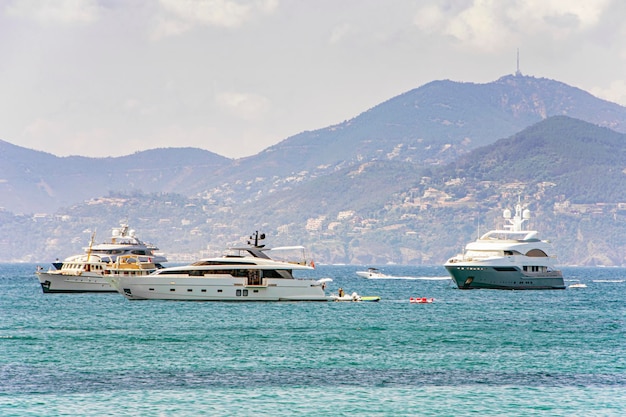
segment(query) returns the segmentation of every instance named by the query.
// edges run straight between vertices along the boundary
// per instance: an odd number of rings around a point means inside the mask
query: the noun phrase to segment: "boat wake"
[[[387,276],[383,277],[372,277],[368,279],[375,280],[417,280],[438,281],[442,281],[452,279],[448,276],[438,276],[434,277],[424,276],[417,277],[411,276]]]
[[[624,279],[620,279],[612,280],[609,279],[605,280],[592,280],[592,282],[597,283],[621,283],[626,282],[626,280]]]

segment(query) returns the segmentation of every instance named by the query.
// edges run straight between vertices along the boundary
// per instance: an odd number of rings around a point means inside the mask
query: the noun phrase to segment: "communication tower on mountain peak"
[[[519,63],[519,48],[517,48],[517,67],[516,69],[515,76],[522,76],[522,74],[520,70]]]

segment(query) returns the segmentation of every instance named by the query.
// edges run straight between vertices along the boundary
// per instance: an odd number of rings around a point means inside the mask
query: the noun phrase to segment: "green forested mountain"
[[[616,203],[626,201],[626,184],[624,172],[626,168],[626,136],[606,128],[602,128],[576,119],[562,116],[551,118],[536,124],[511,137],[481,148],[461,157],[447,169],[443,171],[443,178],[452,176],[470,178],[475,182],[486,181],[511,182],[520,181],[528,183],[553,182],[550,194],[554,196],[561,195],[575,203],[593,203],[597,202]]]

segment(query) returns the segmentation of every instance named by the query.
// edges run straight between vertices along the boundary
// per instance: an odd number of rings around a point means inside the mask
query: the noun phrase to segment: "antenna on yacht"
[[[94,229],[94,230],[91,237],[87,253],[87,264],[90,260],[91,252],[92,252],[92,248],[95,238],[96,233],[96,229]]]
[[[266,245],[259,245],[259,240],[264,240],[266,236],[265,235],[264,233],[259,234],[259,233],[257,230],[253,235],[248,238],[254,241],[253,242],[249,240],[247,243],[257,248],[262,248]]]
[[[510,224],[503,226],[508,230],[515,232],[519,232],[522,231],[522,225],[530,219],[530,210],[526,209],[522,210],[521,197],[519,197],[518,202],[515,207],[515,215],[511,218],[511,212],[508,208],[504,210],[503,216]]]

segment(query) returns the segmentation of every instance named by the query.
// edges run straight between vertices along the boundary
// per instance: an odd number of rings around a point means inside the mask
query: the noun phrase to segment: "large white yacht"
[[[85,253],[68,257],[61,262],[54,262],[52,267],[47,270],[38,266],[36,273],[44,293],[69,292],[112,292],[116,291],[104,277],[110,275],[120,275],[137,276],[146,275],[162,267],[161,263],[168,262],[165,257],[154,252],[159,249],[151,244],[143,242],[137,238],[134,230],[130,229],[127,224],[123,224],[119,227],[113,228],[111,238],[106,242],[93,245],[94,236],[93,234],[89,247],[85,249]]]
[[[163,268],[147,276],[107,276],[111,285],[127,298],[132,300],[151,299],[196,301],[329,301],[330,297],[325,294],[326,283],[333,280],[329,278],[316,280],[312,279],[301,279],[293,277],[293,271],[314,270],[313,261],[307,261],[304,255],[304,248],[300,246],[275,248],[271,249],[258,244],[266,235],[256,232],[247,246],[231,248],[226,256],[203,259],[189,265]],[[288,251],[298,250],[299,260],[278,260],[279,254]]]
[[[485,234],[475,241],[466,245],[464,253],[458,255],[448,260],[444,266],[452,277],[459,289],[475,289],[480,288],[526,290],[537,289],[565,289],[562,273],[555,268],[556,257],[550,254],[553,250],[548,242],[537,237],[537,231],[523,230],[523,224],[530,219],[530,211],[526,209],[522,211],[522,206],[518,202],[513,218],[509,209],[504,210],[504,218],[509,224],[504,226],[504,230],[492,230]]]

